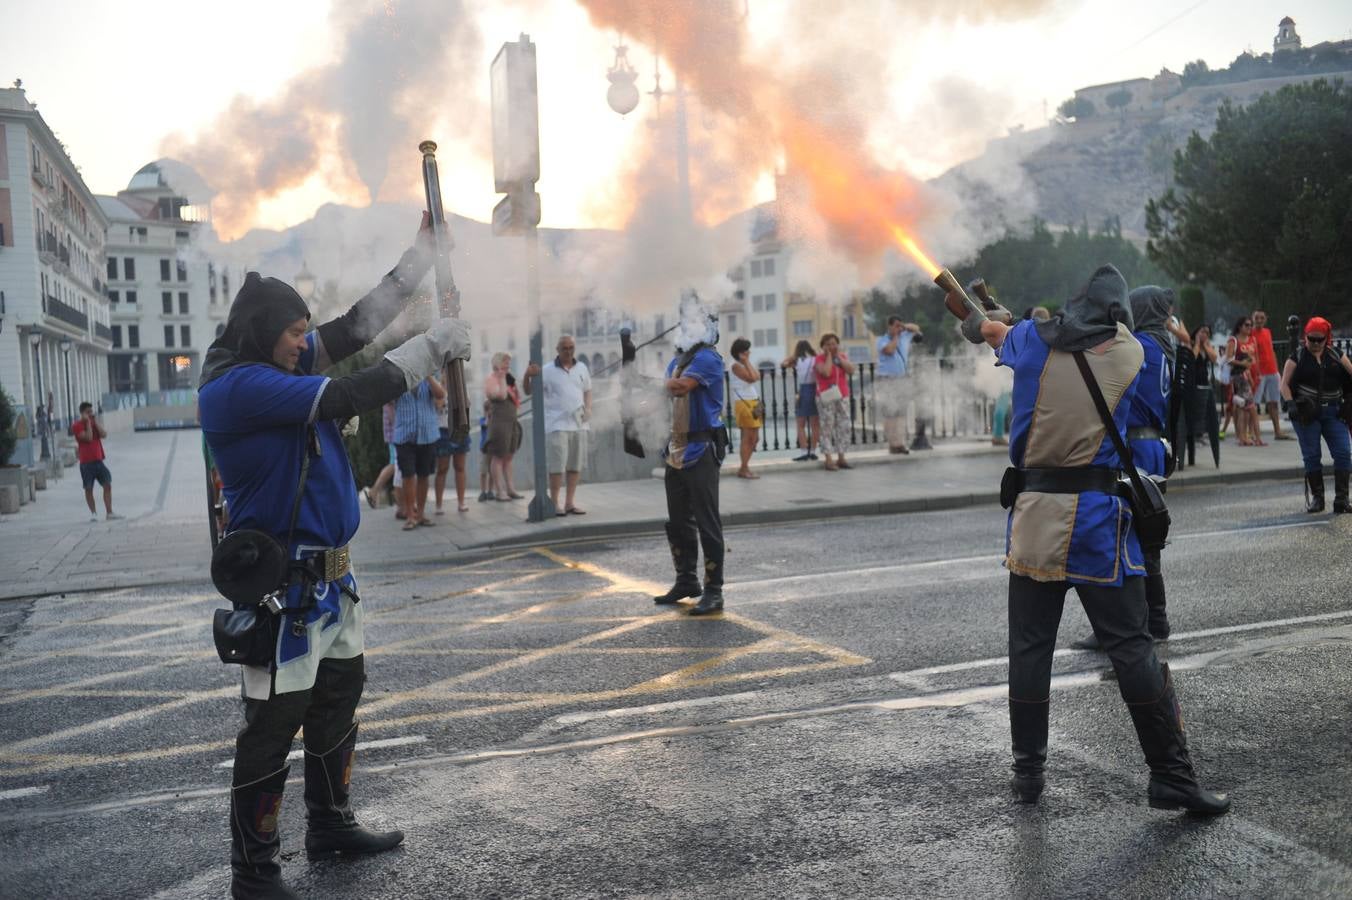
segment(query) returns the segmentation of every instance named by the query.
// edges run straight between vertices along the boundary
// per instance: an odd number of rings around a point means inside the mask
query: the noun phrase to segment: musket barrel
[[[459,318],[461,309],[459,292],[455,284],[451,267],[450,252],[453,244],[445,219],[435,153],[437,146],[432,140],[420,142],[419,149],[423,156],[422,167],[426,200],[436,247],[434,271],[439,313],[444,318]],[[470,431],[470,410],[462,359],[451,360],[446,368],[445,377],[448,396],[448,426],[453,442],[462,443],[468,439]]]
[[[943,268],[934,279],[934,283],[949,294],[955,295],[960,299],[970,315],[975,315],[982,319],[988,318],[982,306],[973,301],[948,268]]]

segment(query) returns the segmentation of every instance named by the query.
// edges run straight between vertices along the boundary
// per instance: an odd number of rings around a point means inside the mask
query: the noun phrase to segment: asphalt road
[[[1308,896],[1352,895],[1352,617],[1346,548],[1352,517],[1305,517],[1293,484],[1190,490],[1172,497],[1176,538],[1164,557],[1175,637],[1167,644],[1202,781],[1236,797],[1233,814],[1205,823],[1146,808],[1146,770],[1104,658],[1067,649],[1057,655],[1047,792],[1038,808],[1018,807],[1007,795],[1003,517],[994,507],[730,531],[728,615],[703,621],[653,607],[647,596],[671,577],[664,544],[648,538],[471,557],[454,566],[390,569],[358,559],[368,617],[368,671],[355,797],[365,821],[408,831],[404,850],[343,865],[305,860],[298,766],[283,811],[285,876],[303,896],[326,897]],[[228,882],[225,793],[238,714],[236,674],[215,662],[207,627],[215,598],[205,583],[0,603],[0,897],[224,897]],[[1062,625],[1061,647],[1088,628],[1071,595]]]

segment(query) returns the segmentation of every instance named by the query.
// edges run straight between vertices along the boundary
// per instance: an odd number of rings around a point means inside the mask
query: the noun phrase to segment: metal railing
[[[45,311],[47,315],[86,331],[89,325],[88,316],[76,308],[65,303],[54,296],[48,295],[45,300]]]

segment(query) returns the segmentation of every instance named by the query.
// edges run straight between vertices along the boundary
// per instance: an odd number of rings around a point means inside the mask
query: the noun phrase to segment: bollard
[[[20,502],[20,495],[18,487],[11,484],[0,485],[0,514],[13,514],[19,512]]]
[[[47,489],[47,474],[44,468],[34,468],[32,472],[35,484],[36,490],[42,491]]]

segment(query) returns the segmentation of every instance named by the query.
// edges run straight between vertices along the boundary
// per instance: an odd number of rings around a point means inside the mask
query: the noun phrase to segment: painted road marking
[[[0,791],[0,800],[7,800],[14,799],[46,793],[50,789],[49,785],[36,786],[23,788]]]
[[[355,749],[361,751],[399,746],[404,746],[423,743],[429,739],[425,736],[421,735],[408,736],[357,742]],[[286,761],[292,761],[300,760],[304,754],[303,749],[296,749],[287,754]],[[233,769],[234,758],[231,758],[216,764],[215,768]]]

